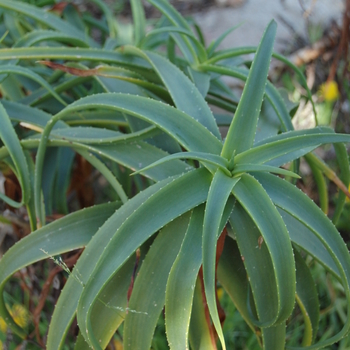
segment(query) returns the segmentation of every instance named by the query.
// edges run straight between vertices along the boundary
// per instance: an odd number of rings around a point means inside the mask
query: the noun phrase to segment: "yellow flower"
[[[331,81],[325,83],[320,86],[320,93],[324,100],[330,102],[332,102],[338,99],[339,97],[339,92],[337,83],[335,81]]]
[[[0,341],[0,350],[4,350],[3,344],[1,340]]]
[[[123,350],[123,346],[122,342],[118,339],[113,339],[113,344],[116,350]]]
[[[14,320],[19,326],[23,328],[27,326],[29,321],[29,315],[26,309],[22,305],[18,304],[14,304],[11,309],[10,312],[10,313]]]
[[[2,317],[0,317],[0,330],[2,333],[6,333],[7,328],[7,324],[6,323]],[[0,348],[1,350],[1,346]]]
[[[220,302],[222,298],[224,293],[223,289],[220,287],[217,289],[217,295]]]

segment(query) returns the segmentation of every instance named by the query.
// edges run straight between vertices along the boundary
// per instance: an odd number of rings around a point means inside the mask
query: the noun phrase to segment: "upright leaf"
[[[216,300],[215,272],[216,270],[216,252],[217,240],[220,234],[220,225],[226,204],[233,188],[239,182],[240,178],[233,178],[226,175],[219,168],[214,176],[209,190],[207,202],[205,210],[203,229],[203,277],[205,290],[209,311],[219,338],[224,350],[225,348],[225,343],[220,321],[218,315]],[[230,211],[231,211],[233,207],[234,201],[231,202]]]
[[[134,35],[135,45],[137,46],[145,36],[145,31],[146,23],[144,9],[141,1],[139,0],[132,0],[130,1],[131,5],[133,18],[134,28]]]
[[[263,241],[269,251],[271,258],[275,276],[278,300],[278,311],[274,318],[262,322],[259,326],[271,326],[285,321],[290,315],[294,307],[295,285],[295,266],[292,248],[288,232],[284,223],[275,206],[266,192],[256,179],[249,175],[242,175],[241,179],[233,189],[233,194],[254,222],[261,234]],[[275,304],[275,300],[268,300],[263,303],[269,301]],[[261,317],[266,317],[262,313]]]
[[[166,333],[170,349],[188,349],[188,338],[192,307],[194,290],[199,269],[202,263],[202,229],[204,214],[204,204],[194,209],[191,216],[189,225],[179,253],[171,269],[168,280],[166,290],[165,311]]]
[[[277,25],[273,20],[267,28],[260,43],[252,65],[239,103],[233,121],[230,126],[221,155],[229,160],[234,152],[237,154],[251,148],[253,144],[255,136],[257,123],[265,90],[266,81],[271,58],[275,34]]]

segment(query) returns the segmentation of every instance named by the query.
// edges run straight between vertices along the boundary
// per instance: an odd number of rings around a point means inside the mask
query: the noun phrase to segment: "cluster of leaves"
[[[102,0],[92,0],[105,14],[101,20],[81,16],[74,6],[55,6],[58,15],[20,1],[0,0],[3,37],[0,53],[1,92],[0,121],[0,158],[16,175],[23,191],[19,202],[2,193],[0,198],[16,209],[25,205],[33,232],[9,249],[0,262],[0,314],[14,332],[24,338],[29,337],[11,316],[4,299],[5,284],[16,271],[38,261],[84,247],[62,291],[52,316],[46,347],[50,349],[62,349],[70,326],[76,317],[80,331],[74,348],[104,349],[122,324],[124,349],[149,349],[158,319],[164,308],[167,339],[170,349],[203,348],[216,349],[218,340],[225,347],[216,288],[218,281],[265,349],[284,349],[286,342],[286,326],[297,302],[304,319],[304,335],[296,343],[316,349],[341,340],[350,330],[350,258],[346,247],[333,223],[337,221],[345,201],[345,193],[340,194],[332,222],[292,181],[298,177],[298,159],[304,155],[320,174],[326,166],[310,152],[324,143],[334,143],[341,170],[341,185],[346,188],[349,182],[349,164],[344,143],[350,141],[350,135],[336,134],[326,126],[294,132],[290,113],[280,93],[267,79],[271,56],[281,60],[301,76],[300,71],[281,56],[272,52],[276,26],[273,20],[268,26],[258,48],[248,47],[219,51],[219,44],[228,32],[206,47],[199,27],[185,20],[166,0],[148,0],[164,15],[147,34],[142,1],[131,0],[134,22],[132,37],[118,24]],[[65,194],[75,153],[79,154],[105,177],[118,200],[79,210],[49,224],[46,217],[55,211],[67,213],[67,200]],[[342,330],[327,339],[316,340],[319,318],[319,306],[316,288],[305,260],[305,254],[315,259],[341,283],[347,300],[347,315]],[[237,99],[222,79],[224,75],[246,82],[241,97]],[[102,44],[88,36],[98,28]],[[252,63],[244,60],[245,54],[256,53]],[[226,138],[222,139],[219,127],[228,129]],[[213,113],[209,106],[214,106],[221,113]],[[57,257],[62,269],[68,267]],[[289,170],[280,167],[289,163]]]

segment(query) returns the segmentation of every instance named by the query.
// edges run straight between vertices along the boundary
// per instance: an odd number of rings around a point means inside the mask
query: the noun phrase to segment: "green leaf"
[[[225,59],[249,54],[256,52],[256,47],[241,47],[237,48],[224,50],[215,53],[213,57],[209,59],[206,63],[211,64],[218,62]],[[296,73],[300,80],[302,85],[305,89],[307,93],[308,98],[312,105],[315,116],[317,115],[315,105],[312,98],[312,94],[308,86],[303,72],[289,60],[281,54],[273,53],[272,56],[282,62],[289,67]]]
[[[130,300],[129,305],[130,310],[125,319],[124,332],[123,336],[125,349],[131,349],[150,350],[154,331],[161,312],[164,306],[165,300],[166,286],[169,274],[180,248],[187,229],[190,217],[190,213],[186,213],[170,223],[162,229],[155,239],[144,261],[136,279]]]
[[[132,53],[144,58],[150,63],[161,79],[168,90],[177,108],[190,116],[207,128],[215,137],[221,140],[220,133],[212,113],[200,92],[185,74],[178,68],[165,58],[155,53],[148,51],[142,51],[131,47],[125,48],[126,52]]]
[[[263,340],[264,350],[277,349],[284,349],[285,347],[286,330],[286,326],[285,322],[281,324],[276,326],[267,328],[263,328],[262,332]]]
[[[96,47],[97,43],[90,39],[87,40],[86,35],[74,26],[70,24],[56,16],[48,12],[31,5],[18,1],[1,0],[0,4],[0,8],[5,8],[3,9],[14,11],[30,18],[34,19],[34,20],[60,32],[72,35],[84,41],[87,41],[92,47]]]
[[[306,161],[310,168],[313,176],[313,178],[317,186],[317,189],[320,206],[323,212],[327,215],[328,213],[328,206],[329,202],[328,191],[328,187],[325,179],[322,172],[317,166],[317,164],[315,164],[314,158],[318,159],[317,158],[317,156],[312,153],[309,153],[304,156],[305,161]]]
[[[55,116],[55,120],[60,120],[70,113],[93,108],[100,108],[119,111],[122,111],[136,117],[149,122],[155,125],[178,141],[183,147],[191,151],[206,152],[216,154],[220,152],[222,145],[220,141],[201,124],[186,114],[170,106],[157,101],[141,97],[115,93],[104,93],[85,97],[71,104]]]
[[[250,315],[247,307],[248,285],[248,280],[246,271],[242,260],[246,258],[242,255],[237,245],[237,241],[229,236],[226,238],[224,247],[217,269],[217,274],[218,280],[228,294],[237,309],[244,320],[255,334],[255,327],[250,320]],[[233,213],[236,211],[237,205],[236,203]]]
[[[83,291],[79,301],[78,310],[78,320],[79,326],[83,334],[95,348],[100,349],[99,344],[95,337],[91,328],[90,317],[91,311],[97,296],[103,287],[118,270],[131,253],[137,249],[142,243],[154,233],[169,222],[177,217],[190,210],[194,207],[204,202],[207,196],[210,182],[210,175],[208,171],[204,169],[197,169],[179,177],[174,181],[164,187],[146,201],[140,204],[140,207],[125,219],[123,215],[123,223],[118,230],[118,225],[113,226],[117,228],[114,232],[112,239],[107,241],[103,255],[98,257],[99,259]],[[103,234],[107,228],[102,228],[100,234]],[[120,220],[117,214],[115,220]],[[147,222],[143,219],[148,218]]]
[[[194,69],[190,67],[188,67],[189,77],[190,75],[191,79],[200,93],[203,97],[204,98],[206,97],[209,90],[210,86],[211,75],[205,72]]]
[[[20,48],[0,49],[0,60],[25,59],[25,60],[58,59],[73,61],[82,61],[86,60],[94,62],[101,62],[115,64],[125,67],[129,67],[138,72],[146,73],[149,72],[149,66],[145,64],[145,62],[137,57],[131,57],[115,51],[109,50],[104,50],[89,48],[53,47],[33,47],[28,48]]]
[[[263,320],[263,326],[278,324],[286,320],[290,315],[294,307],[295,283],[295,266],[292,248],[288,232],[284,223],[276,208],[268,195],[256,179],[249,175],[244,174],[233,189],[233,194],[254,222],[261,234],[263,240],[262,244],[266,245],[271,257],[276,281],[278,307],[277,314],[270,320]],[[260,317],[265,317],[265,314],[261,314]],[[264,302],[266,308],[267,301]]]
[[[205,211],[203,227],[203,275],[206,298],[209,310],[212,320],[222,345],[223,349],[225,349],[225,343],[220,321],[218,315],[216,300],[215,270],[216,264],[216,252],[217,240],[221,232],[220,229],[220,225],[224,210],[232,190],[240,180],[240,178],[233,178],[226,175],[221,170],[217,170],[214,176],[210,187]],[[231,209],[232,210],[234,202],[232,202]]]
[[[228,29],[216,39],[211,42],[207,49],[208,55],[210,58],[212,55],[222,42],[228,35],[239,27],[244,23],[242,22]]]
[[[0,192],[0,198],[10,205],[16,208],[21,207],[23,203],[26,204],[29,202],[31,195],[31,188],[29,174],[28,164],[19,140],[4,107],[0,103],[0,138],[7,149],[15,166],[17,174],[18,179],[21,186],[22,192],[22,199],[21,203],[18,203],[6,196]]]
[[[198,277],[194,291],[193,304],[190,324],[189,333],[189,337],[192,350],[215,350],[217,349],[215,340],[211,333],[209,329],[209,325],[206,318],[205,307],[203,301],[202,289],[203,287]]]
[[[174,159],[190,159],[197,160],[200,162],[210,164],[220,168],[226,175],[231,176],[230,172],[227,168],[228,164],[227,160],[219,156],[211,154],[200,152],[182,152],[180,153],[173,154],[163,158],[156,162],[151,164],[148,166],[133,173],[134,174],[142,173],[144,171]]]
[[[127,294],[135,264],[135,256],[131,256],[101,292],[93,309],[91,319],[93,327],[96,337],[99,341],[102,348],[106,348],[111,339],[122,322],[124,321],[127,310]],[[89,347],[84,338],[80,333],[75,345],[75,350],[85,350]]]
[[[273,20],[268,26],[264,34],[251,67],[247,81],[245,86],[233,120],[231,124],[222,150],[221,155],[227,159],[231,158],[234,151],[237,154],[251,148],[253,144],[256,131],[256,127],[265,90],[266,81],[271,58],[273,45],[276,29],[276,24]]]
[[[26,206],[27,211],[31,229],[32,232],[36,230],[37,229],[36,222],[35,207],[34,200],[34,196],[31,195],[29,200]],[[29,172],[28,176],[30,181],[31,189],[31,193],[35,192],[34,191],[34,179],[35,167],[34,162],[30,153],[26,151],[24,153],[26,158]]]
[[[202,263],[202,230],[204,214],[204,204],[195,208],[192,213],[187,231],[179,253],[171,269],[166,288],[165,312],[166,332],[170,349],[188,349],[188,338],[194,291],[199,269]]]
[[[139,46],[146,46],[147,48],[147,41],[154,37],[154,36],[165,33],[172,36],[173,37],[172,33],[178,33],[182,34],[190,39],[190,40],[196,48],[198,53],[199,59],[201,60],[205,60],[206,58],[206,52],[203,46],[197,39],[192,32],[186,29],[174,26],[168,26],[164,27],[158,28],[151,30],[144,39]]]
[[[9,73],[18,74],[29,78],[35,81],[41,85],[46,89],[60,102],[61,102],[65,107],[66,103],[43,78],[29,69],[20,66],[10,65],[0,65],[0,73]]]
[[[265,96],[267,100],[271,105],[275,111],[280,121],[282,130],[285,131],[294,130],[289,113],[283,100],[280,94],[273,84],[267,81],[265,89]],[[246,81],[249,73],[249,71],[240,68],[219,66],[209,65],[203,64],[199,67],[205,71],[229,76],[230,76]]]
[[[77,273],[83,285],[79,283],[70,275],[61,293],[55,308],[50,325],[48,336],[47,345],[48,349],[60,349],[64,343],[65,337],[75,316],[79,299],[83,290],[83,287],[87,282],[100,257],[103,253],[107,243],[111,240],[115,232],[123,223],[124,219],[131,215],[140,205],[160,189],[174,180],[174,178],[168,178],[153,185],[129,200],[105,222],[99,229],[86,247],[79,259],[73,271],[73,275]],[[117,306],[123,307],[122,301],[116,300]],[[94,315],[94,306],[91,311],[91,316]],[[113,283],[114,278],[112,278],[109,283]],[[103,288],[108,288],[108,284]],[[118,272],[114,276],[118,276]],[[99,303],[97,298],[96,302]]]
[[[84,150],[77,150],[77,154],[78,153],[82,156],[101,173],[116,192],[122,203],[125,203],[128,199],[128,198],[122,186],[114,175],[104,163],[100,161],[97,157],[95,157],[90,153]]]
[[[347,248],[339,233],[331,222],[314,202],[299,190],[291,184],[277,177],[271,181],[271,175],[261,173],[256,177],[268,193],[275,205],[283,209],[310,229],[313,233],[323,244],[333,259],[339,270],[346,296],[348,313],[346,322],[340,332],[328,339],[321,341],[309,347],[312,349],[328,346],[338,341],[347,334],[350,328],[350,256]]]
[[[35,205],[37,214],[42,212],[41,191],[42,169],[44,157],[49,135],[53,127],[58,120],[64,119],[64,116],[75,111],[100,108],[121,111],[152,123],[170,135],[186,149],[196,151],[197,149],[203,151],[209,151],[209,153],[218,153],[222,143],[203,126],[192,118],[172,107],[160,102],[136,96],[132,96],[125,94],[121,94],[105,93],[85,97],[71,104],[52,118],[43,131],[37,154],[35,184]],[[38,219],[41,226],[46,221],[42,214]]]
[[[336,152],[337,162],[340,169],[340,174],[339,178],[348,189],[350,182],[350,170],[349,159],[345,145],[341,144],[333,144]],[[345,193],[339,191],[338,197],[335,210],[333,214],[332,220],[333,224],[337,224],[345,203],[346,197]]]
[[[97,144],[108,144],[128,141],[128,142],[140,140],[150,138],[160,133],[160,130],[155,127],[156,126],[151,126],[140,131],[126,134],[112,130],[100,128],[81,126],[77,126],[79,127],[75,127],[60,129],[56,129],[50,134],[53,136],[60,139],[72,141],[80,143],[85,143],[90,145]]]
[[[29,47],[40,42],[45,41],[55,41],[68,44],[69,45],[73,45],[76,47],[84,47],[86,48],[90,46],[84,41],[70,34],[51,30],[33,30],[20,38],[12,47]]]
[[[235,157],[235,164],[250,163],[260,164],[267,163],[274,166],[279,166],[304,155],[323,144],[332,143],[343,143],[350,142],[350,135],[332,133],[330,129],[317,127],[317,128],[306,130],[286,132],[274,137],[264,140],[264,144],[259,144],[251,149],[241,153]]]
[[[116,209],[121,204],[117,203],[110,203],[81,210],[55,221],[41,229],[34,232],[24,238],[5,253],[0,262],[0,292],[2,296],[0,299],[0,314],[4,318],[15,333],[22,337],[26,336],[24,330],[17,325],[9,314],[3,298],[5,284],[12,275],[17,271],[31,264],[46,258],[82,247],[87,244],[98,228]]]
[[[239,164],[235,166],[232,172],[233,177],[234,176],[238,176],[243,173],[248,172],[269,172],[281,175],[289,176],[295,178],[299,178],[301,177],[297,174],[293,172],[283,169],[271,166],[255,164]]]
[[[175,9],[167,0],[148,0],[151,4],[159,9],[164,16],[168,18],[171,23],[176,26],[184,29],[188,31],[192,31],[189,25],[182,15],[178,12]],[[198,60],[198,52],[196,52],[196,46],[192,44],[192,42],[186,37],[181,36],[172,34],[172,36],[179,46],[182,52],[187,59],[191,63],[196,63]]]
[[[105,16],[108,25],[109,35],[112,38],[116,38],[118,34],[118,28],[117,23],[115,19],[114,14],[110,7],[102,0],[91,0],[91,1],[99,6]]]
[[[241,260],[238,266],[230,266],[231,269],[243,268],[243,271],[231,272],[226,272],[226,276],[234,276],[237,285],[242,280],[243,286],[239,287],[229,282],[227,282],[231,288],[231,294],[234,301],[240,311],[242,310],[242,315],[249,325],[254,329],[256,315],[251,312],[256,310],[260,323],[272,323],[271,320],[275,320],[278,313],[279,301],[274,268],[268,247],[264,242],[260,230],[241,205],[237,203],[230,218],[230,222],[239,250],[235,249],[229,254],[237,253],[238,257],[234,260],[230,259],[231,265],[234,261]],[[252,305],[249,296],[252,293],[256,305]],[[242,259],[245,266],[242,267]],[[233,288],[239,288],[238,292]]]
[[[144,10],[142,2],[139,0],[131,0],[130,2],[132,11],[134,27],[134,36],[135,44],[138,46],[140,42],[141,42],[145,35],[146,27],[146,22]]]
[[[56,140],[50,139],[48,146],[53,147],[68,147],[72,148],[76,151],[85,150],[98,155],[129,168],[134,171],[154,162],[168,155],[169,154],[153,146],[141,141],[128,143],[121,143],[109,145],[86,145],[63,140]],[[193,169],[190,165],[178,160],[173,160],[157,167],[156,169],[152,168],[144,172],[143,175],[153,180],[158,181]],[[36,149],[39,145],[39,139],[21,140],[21,144],[24,149]],[[9,156],[8,150],[5,146],[0,149],[0,159],[3,159]]]
[[[298,251],[299,250],[294,249],[294,254],[296,265],[296,299],[299,306],[301,310],[304,320],[305,327],[304,332],[302,344],[304,346],[308,346],[312,344],[315,339],[317,334],[319,321],[320,311],[320,307],[318,299],[318,295],[315,284],[310,271],[304,260]]]
[[[278,210],[286,225],[292,242],[316,259],[326,270],[330,272],[338,279],[340,279],[340,273],[338,268],[332,257],[324,245],[310,229],[294,217],[284,210],[278,207]],[[274,185],[278,186],[278,182]]]

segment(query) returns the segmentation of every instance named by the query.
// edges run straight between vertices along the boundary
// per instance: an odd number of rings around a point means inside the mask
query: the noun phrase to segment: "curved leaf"
[[[148,166],[133,173],[134,174],[141,173],[145,170],[147,170],[174,159],[190,159],[197,160],[200,162],[207,163],[219,167],[226,175],[231,176],[230,172],[227,168],[228,164],[227,160],[219,156],[211,154],[200,152],[182,152],[180,153],[176,153],[163,158],[156,162]]]
[[[31,47],[29,48],[20,48],[0,49],[0,60],[24,59],[29,60],[34,60],[62,59],[72,61],[82,61],[86,60],[94,62],[102,62],[121,65],[123,67],[130,67],[139,72],[145,73],[149,72],[149,66],[144,61],[137,57],[133,57],[129,55],[124,55],[118,52],[110,50],[101,50],[92,48],[88,48],[54,47]]]
[[[71,275],[68,280],[60,295],[53,314],[49,329],[47,344],[48,349],[61,349],[64,343],[65,337],[69,329],[69,327],[75,316],[79,299],[83,290],[83,287],[87,282],[100,257],[103,253],[107,243],[111,240],[115,232],[123,223],[125,219],[129,216],[156,192],[173,181],[175,178],[169,178],[153,185],[129,200],[106,221],[100,228],[86,247],[76,264],[73,273],[78,275],[82,283],[78,283]],[[122,300],[116,300],[117,306],[123,307]],[[94,306],[91,310],[92,316],[94,313]],[[109,283],[113,283],[113,276]],[[124,310],[117,309],[116,312]],[[103,288],[108,288],[108,284]]]
[[[221,140],[221,136],[212,113],[200,92],[190,80],[174,65],[170,61],[155,53],[148,51],[143,51],[130,47],[125,49],[126,51],[137,55],[146,59],[152,66],[162,80],[169,92],[177,108],[190,116],[207,128],[217,139]]]
[[[181,176],[160,190],[146,201],[131,215],[126,220],[123,216],[124,222],[118,229],[113,231],[114,235],[105,247],[104,254],[100,256],[95,268],[90,277],[83,291],[79,301],[78,310],[78,323],[83,335],[96,349],[100,349],[99,343],[94,336],[90,320],[91,309],[96,301],[96,297],[103,287],[118,270],[131,253],[156,231],[172,220],[205,201],[208,193],[210,179],[210,175],[208,171],[204,169],[197,169]],[[147,222],[143,218],[148,218]]]
[[[64,21],[58,17],[48,12],[20,1],[1,0],[0,4],[0,8],[2,8],[20,13],[35,20],[36,21],[58,31],[71,35],[73,35],[82,40],[86,42],[87,38],[84,33],[79,30],[74,26],[70,25],[68,22]],[[97,43],[90,39],[89,38],[87,42],[93,47],[97,47]]]
[[[73,127],[61,129],[56,129],[50,134],[53,136],[60,139],[72,141],[80,143],[86,143],[90,145],[99,144],[108,144],[120,142],[131,141],[136,141],[144,139],[150,138],[160,133],[159,129],[153,126],[149,127],[137,132],[126,134],[112,130],[92,127],[79,126],[77,127]]]
[[[65,106],[66,105],[67,105],[65,101],[57,94],[51,86],[51,85],[46,82],[42,77],[28,69],[20,66],[10,65],[0,65],[0,73],[9,73],[18,74],[29,78],[35,81],[41,85],[47,90],[60,102]]]
[[[75,151],[84,150],[97,154],[133,170],[140,169],[145,165],[150,164],[168,155],[169,154],[153,146],[141,141],[128,143],[121,143],[109,145],[93,145],[91,146],[64,140],[58,140],[50,139],[48,146],[70,147],[74,149]],[[153,180],[157,181],[194,169],[190,165],[178,160],[173,160],[165,165],[161,165],[154,169],[146,170],[143,175]],[[39,139],[21,140],[21,146],[25,149],[36,149],[39,145],[40,141]],[[0,159],[3,159],[9,156],[8,150],[5,146],[0,149]]]
[[[124,348],[129,349],[150,350],[154,331],[160,314],[164,306],[165,298],[166,286],[169,274],[180,248],[187,229],[190,217],[190,213],[186,213],[173,221],[163,228],[157,236],[148,252],[136,279],[129,304],[129,308],[137,312],[130,312],[126,315],[124,327]]]
[[[32,233],[24,238],[7,251],[2,258],[0,262],[0,293],[2,296],[0,299],[0,313],[3,318],[7,320],[8,324],[15,333],[22,337],[26,336],[24,330],[17,325],[9,314],[5,305],[3,297],[4,289],[5,285],[8,280],[16,271],[40,260],[75,249],[80,248],[87,244],[98,229],[118,207],[121,203],[115,202],[101,205],[78,211],[52,223],[39,230]]]
[[[239,164],[234,167],[232,174],[233,176],[237,176],[242,173],[249,172],[269,172],[281,175],[289,176],[295,178],[299,178],[301,177],[297,174],[291,171],[271,166],[255,164]]]
[[[92,321],[95,334],[100,343],[102,348],[106,348],[116,330],[124,320],[127,310],[127,295],[135,263],[135,256],[131,256],[102,291],[98,297],[98,301],[95,305],[92,311]],[[85,350],[89,347],[84,338],[80,333],[75,344],[74,350]],[[72,292],[76,292],[74,289]]]
[[[236,284],[242,280],[243,286],[232,285],[232,282],[226,282],[231,289],[230,295],[250,327],[255,331],[256,315],[251,313],[256,310],[257,315],[261,323],[265,323],[270,322],[275,319],[278,312],[279,304],[278,292],[276,284],[275,272],[268,247],[261,239],[262,235],[258,228],[241,205],[237,203],[230,218],[230,222],[239,250],[232,245],[233,250],[236,254],[236,259],[230,258],[231,264],[235,261],[239,266],[230,265],[231,269],[243,269],[243,271],[230,272],[226,271],[226,276],[229,275],[235,278]],[[252,305],[249,296],[252,293],[256,305]],[[236,292],[235,288],[239,288]],[[226,266],[227,270],[230,267]]]
[[[288,232],[284,223],[276,208],[262,186],[251,175],[242,175],[241,179],[233,189],[233,194],[254,222],[261,234],[263,241],[269,251],[271,258],[275,275],[278,300],[278,311],[274,318],[261,322],[264,326],[277,324],[286,320],[290,315],[294,307],[295,283],[295,266],[292,248]]]
[[[301,222],[312,231],[315,236],[320,240],[334,260],[339,270],[346,296],[348,313],[346,321],[341,331],[333,337],[319,342],[309,347],[310,349],[314,349],[327,346],[335,342],[340,340],[343,336],[347,334],[350,328],[350,258],[348,250],[339,233],[329,219],[324,214],[316,204],[298,189],[288,182],[278,178],[271,179],[271,175],[261,173],[256,177],[268,193],[272,200],[276,205],[284,210]]]
[[[94,108],[100,108],[121,111],[147,121],[155,125],[170,135],[179,142],[182,146],[191,151],[195,151],[206,152],[216,154],[220,152],[222,145],[220,141],[204,127],[198,122],[184,113],[170,106],[157,101],[141,97],[115,93],[104,93],[85,97],[71,104],[55,116],[55,120],[63,119],[68,114],[77,111]]]
[[[235,164],[250,163],[260,164],[267,163],[274,166],[279,166],[304,155],[323,144],[332,143],[343,143],[350,142],[350,135],[342,134],[337,134],[330,132],[330,129],[324,128],[316,128],[307,130],[286,132],[274,137],[265,140],[266,144],[258,145],[246,151],[239,154],[235,157]]]
[[[148,0],[151,4],[159,9],[170,22],[176,26],[184,29],[188,31],[192,31],[191,30],[190,26],[180,13],[176,11],[174,7],[166,0]],[[182,52],[187,59],[190,63],[194,63],[198,61],[197,57],[198,53],[196,50],[196,46],[186,37],[181,36],[173,34],[173,37],[179,46]]]
[[[166,333],[170,349],[188,349],[188,337],[193,299],[194,291],[199,269],[202,263],[202,230],[204,214],[204,204],[195,208],[192,213],[187,231],[179,253],[170,271],[166,288],[165,311]]]
[[[299,221],[294,217],[284,210],[278,207],[278,210],[286,225],[292,242],[314,258],[323,266],[337,278],[341,279],[339,270],[332,257],[325,247],[323,243],[319,240],[309,228]]]
[[[2,104],[0,102],[0,138],[4,144],[7,149],[10,156],[15,166],[19,182],[21,186],[22,192],[22,202],[18,203],[8,197],[4,195],[0,192],[0,198],[6,202],[10,205],[16,208],[20,207],[23,203],[26,204],[29,202],[31,194],[31,188],[29,174],[28,164],[19,140],[15,131],[12,126],[11,122]]]

